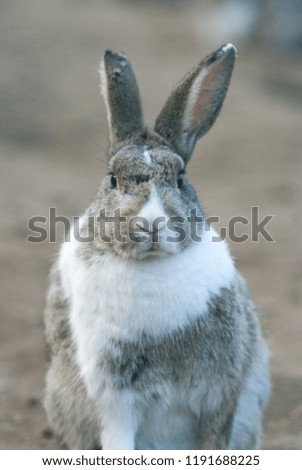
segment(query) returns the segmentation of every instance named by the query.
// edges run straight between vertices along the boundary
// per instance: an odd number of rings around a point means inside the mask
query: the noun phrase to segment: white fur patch
[[[131,391],[121,392],[107,388],[102,395],[102,409],[107,410],[102,413],[102,425],[103,429],[102,440],[102,447],[107,450],[120,450],[135,449],[135,435],[137,427],[136,418],[133,412],[134,405],[133,400],[133,395]]]
[[[148,150],[144,150],[144,160],[147,165],[151,167],[153,162],[152,161],[151,156]]]
[[[149,198],[138,214],[138,218],[139,217],[145,218],[149,223],[151,229],[153,222],[156,218],[160,217],[167,221],[168,217],[165,211],[160,197],[155,186],[152,183],[151,190]]]
[[[142,331],[158,337],[187,326],[199,316],[207,313],[207,303],[212,295],[217,295],[222,287],[228,287],[233,280],[235,269],[225,241],[213,242],[212,237],[216,235],[213,229],[205,232],[202,242],[198,242],[177,254],[164,257],[155,257],[139,260],[125,260],[114,254],[107,254],[103,256],[96,256],[90,266],[76,256],[77,241],[73,240],[63,245],[60,257],[60,265],[64,290],[72,302],[71,322],[76,336],[78,330],[80,343],[87,342],[93,345],[93,337],[97,337],[97,342],[106,328],[112,328],[111,334],[127,339],[135,339]]]

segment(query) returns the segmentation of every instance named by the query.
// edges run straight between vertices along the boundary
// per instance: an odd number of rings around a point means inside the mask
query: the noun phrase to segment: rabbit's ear
[[[188,74],[184,78],[173,90],[155,123],[155,131],[167,140],[174,148],[181,157],[187,162],[191,156],[197,141],[200,138],[211,128],[220,111],[229,85],[236,56],[236,50],[233,45],[229,44],[222,47],[208,56],[196,67]]]
[[[126,139],[130,138],[143,130],[143,120],[139,92],[136,80],[130,63],[125,55],[107,50],[99,67],[101,92],[105,102],[110,135],[111,146]]]

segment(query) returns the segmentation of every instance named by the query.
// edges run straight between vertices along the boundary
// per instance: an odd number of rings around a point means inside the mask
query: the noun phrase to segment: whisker
[[[108,150],[101,146],[99,142],[98,142],[94,139],[86,132],[82,129],[79,129],[80,133],[86,137],[100,149],[103,153],[103,154],[107,155]]]

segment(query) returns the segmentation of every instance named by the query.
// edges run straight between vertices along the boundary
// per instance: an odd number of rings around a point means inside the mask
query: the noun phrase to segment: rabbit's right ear
[[[142,131],[143,127],[143,119],[139,92],[136,80],[130,63],[125,55],[121,53],[117,53],[107,50],[99,67],[101,92],[104,98],[106,107],[110,138],[111,147],[120,142],[132,137]]]
[[[236,50],[233,45],[229,44],[222,47],[202,60],[173,90],[155,123],[155,131],[163,137],[169,142],[179,155],[187,162],[191,156],[197,141],[200,138],[210,129],[219,113],[225,97],[231,77],[236,55]]]

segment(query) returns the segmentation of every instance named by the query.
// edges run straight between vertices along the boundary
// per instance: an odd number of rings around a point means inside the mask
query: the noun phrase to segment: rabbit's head
[[[98,215],[98,230],[94,243],[121,256],[141,258],[177,253],[189,244],[194,242],[194,227],[199,227],[198,234],[203,229],[202,212],[193,189],[186,176],[186,165],[192,154],[196,143],[211,127],[220,111],[230,80],[236,56],[236,49],[231,45],[226,45],[209,55],[194,68],[173,90],[156,121],[154,131],[148,131],[144,126],[138,87],[129,61],[123,54],[106,51],[100,67],[101,89],[106,105],[110,136],[109,172],[101,184],[97,197],[87,212],[91,216]]]

